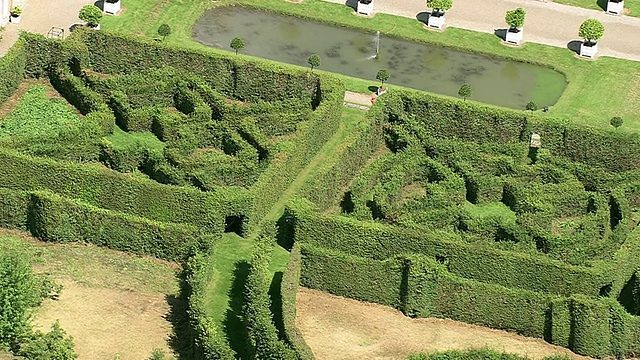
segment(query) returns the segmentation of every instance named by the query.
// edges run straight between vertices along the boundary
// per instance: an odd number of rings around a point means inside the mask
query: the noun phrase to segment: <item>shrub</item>
[[[580,25],[579,32],[579,36],[585,39],[586,42],[589,43],[597,42],[603,36],[604,32],[604,27],[601,22],[596,19],[587,19]]]
[[[72,336],[66,337],[66,333],[60,326],[57,320],[52,326],[48,333],[44,333],[38,330],[29,335],[20,346],[16,354],[30,360],[72,360],[80,356],[73,351],[74,344]]]
[[[0,249],[0,305],[0,348],[12,348],[16,347],[22,336],[30,331],[30,327],[29,323],[31,314],[30,309],[38,304],[41,300],[41,294],[27,254],[16,248],[9,246],[10,247]]]
[[[537,103],[533,101],[529,101],[526,105],[525,109],[528,110],[532,111],[532,112],[537,110],[538,108],[538,107]]]
[[[614,117],[610,120],[610,124],[616,129],[623,125],[623,119],[620,117],[616,117],[618,116]]]
[[[78,17],[82,20],[86,22],[91,27],[96,27],[99,25],[103,15],[102,11],[97,6],[93,5],[86,5],[81,8]]]

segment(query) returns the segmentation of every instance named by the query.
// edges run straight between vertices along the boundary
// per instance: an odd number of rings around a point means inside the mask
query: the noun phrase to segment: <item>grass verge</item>
[[[569,5],[576,6],[589,9],[598,10],[602,10],[606,11],[607,4],[608,0],[554,0],[554,2]],[[636,1],[632,0],[626,0],[624,6],[629,11],[627,15],[631,16],[640,17],[640,3]]]

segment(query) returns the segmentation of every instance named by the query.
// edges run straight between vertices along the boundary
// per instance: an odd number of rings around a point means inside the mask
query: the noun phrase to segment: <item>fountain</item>
[[[376,41],[375,39],[376,45],[376,50],[375,59],[379,59],[379,55],[380,39],[380,31],[377,31],[376,34]]]

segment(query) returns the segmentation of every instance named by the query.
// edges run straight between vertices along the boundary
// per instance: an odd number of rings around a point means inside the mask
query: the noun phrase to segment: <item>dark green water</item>
[[[210,10],[194,25],[193,37],[203,44],[221,49],[232,50],[229,45],[232,38],[241,36],[247,45],[241,52],[251,55],[292,64],[307,66],[307,59],[313,52],[321,56],[321,69],[359,78],[371,80],[371,85],[376,85],[375,75],[380,68],[387,68],[390,73],[389,83],[440,94],[456,96],[461,85],[466,82],[472,86],[472,100],[523,110],[526,103],[533,99],[540,107],[554,105],[567,85],[563,75],[548,68],[529,64],[492,58],[393,38],[381,35],[379,59],[373,59],[376,52],[376,34],[332,26],[307,20],[244,8],[224,7]]]

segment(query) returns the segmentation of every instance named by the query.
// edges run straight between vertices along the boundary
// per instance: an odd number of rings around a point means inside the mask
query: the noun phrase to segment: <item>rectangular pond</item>
[[[208,46],[230,50],[230,40],[235,37],[244,38],[246,45],[242,53],[273,60],[307,67],[307,58],[315,52],[321,57],[320,69],[359,78],[371,80],[371,85],[376,85],[375,76],[379,69],[386,68],[390,73],[389,83],[425,91],[457,97],[457,93],[462,83],[469,83],[473,92],[471,99],[482,102],[517,109],[524,109],[526,104],[533,99],[540,107],[553,105],[561,95],[566,85],[566,79],[562,74],[547,67],[483,56],[380,35],[365,32],[252,9],[236,7],[219,7],[207,11],[198,21],[192,30],[194,39]],[[375,59],[376,49],[379,42],[379,58]]]

